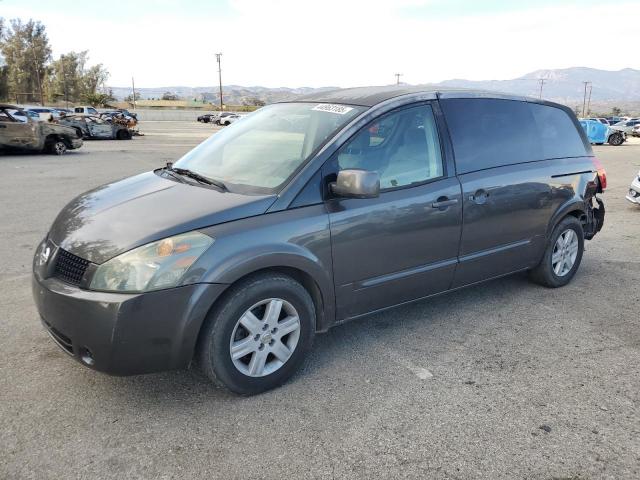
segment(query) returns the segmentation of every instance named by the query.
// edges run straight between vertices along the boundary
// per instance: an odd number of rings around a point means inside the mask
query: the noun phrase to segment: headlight
[[[110,260],[99,266],[94,275],[90,285],[90,289],[103,291],[124,292],[139,292],[163,289],[176,286],[189,268],[212,243],[214,239],[204,234],[197,232],[189,232],[147,244],[122,254]]]

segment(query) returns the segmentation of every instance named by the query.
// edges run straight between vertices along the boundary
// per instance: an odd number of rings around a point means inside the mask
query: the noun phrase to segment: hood
[[[162,238],[209,226],[265,213],[275,200],[276,195],[244,195],[180,183],[149,172],[96,188],[75,198],[59,213],[50,231],[49,238],[60,247],[78,256],[98,264],[103,263],[113,257],[131,249]]]

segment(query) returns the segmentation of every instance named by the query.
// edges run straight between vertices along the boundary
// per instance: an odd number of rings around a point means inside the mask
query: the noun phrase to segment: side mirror
[[[379,196],[380,190],[380,181],[379,174],[376,172],[358,169],[346,169],[338,172],[337,181],[333,182],[329,185],[331,192],[338,197],[353,198],[374,198]]]

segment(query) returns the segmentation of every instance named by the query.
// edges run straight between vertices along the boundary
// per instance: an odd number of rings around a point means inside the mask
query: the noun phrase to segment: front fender
[[[323,204],[267,214],[240,220],[203,229],[202,232],[215,238],[214,243],[191,268],[185,281],[193,282],[223,284],[230,285],[249,274],[266,269],[293,269],[314,282],[322,298],[323,314],[318,320],[318,329],[323,330],[333,323],[335,318],[335,306],[329,222],[328,215]]]

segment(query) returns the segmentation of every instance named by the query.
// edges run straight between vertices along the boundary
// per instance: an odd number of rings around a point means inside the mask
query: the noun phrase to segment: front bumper
[[[626,199],[632,203],[640,205],[640,178],[636,178],[632,183],[626,196]]]
[[[133,375],[187,367],[192,359],[199,331],[210,307],[226,287],[219,284],[196,284],[159,291],[137,294],[104,293],[84,290],[54,278],[42,278],[35,271],[32,282],[33,295],[44,326],[57,344],[67,353],[84,365],[103,372],[115,375]]]
[[[71,139],[71,146],[68,148],[72,149],[76,149],[80,148],[83,144],[83,139],[81,138],[76,137]]]

